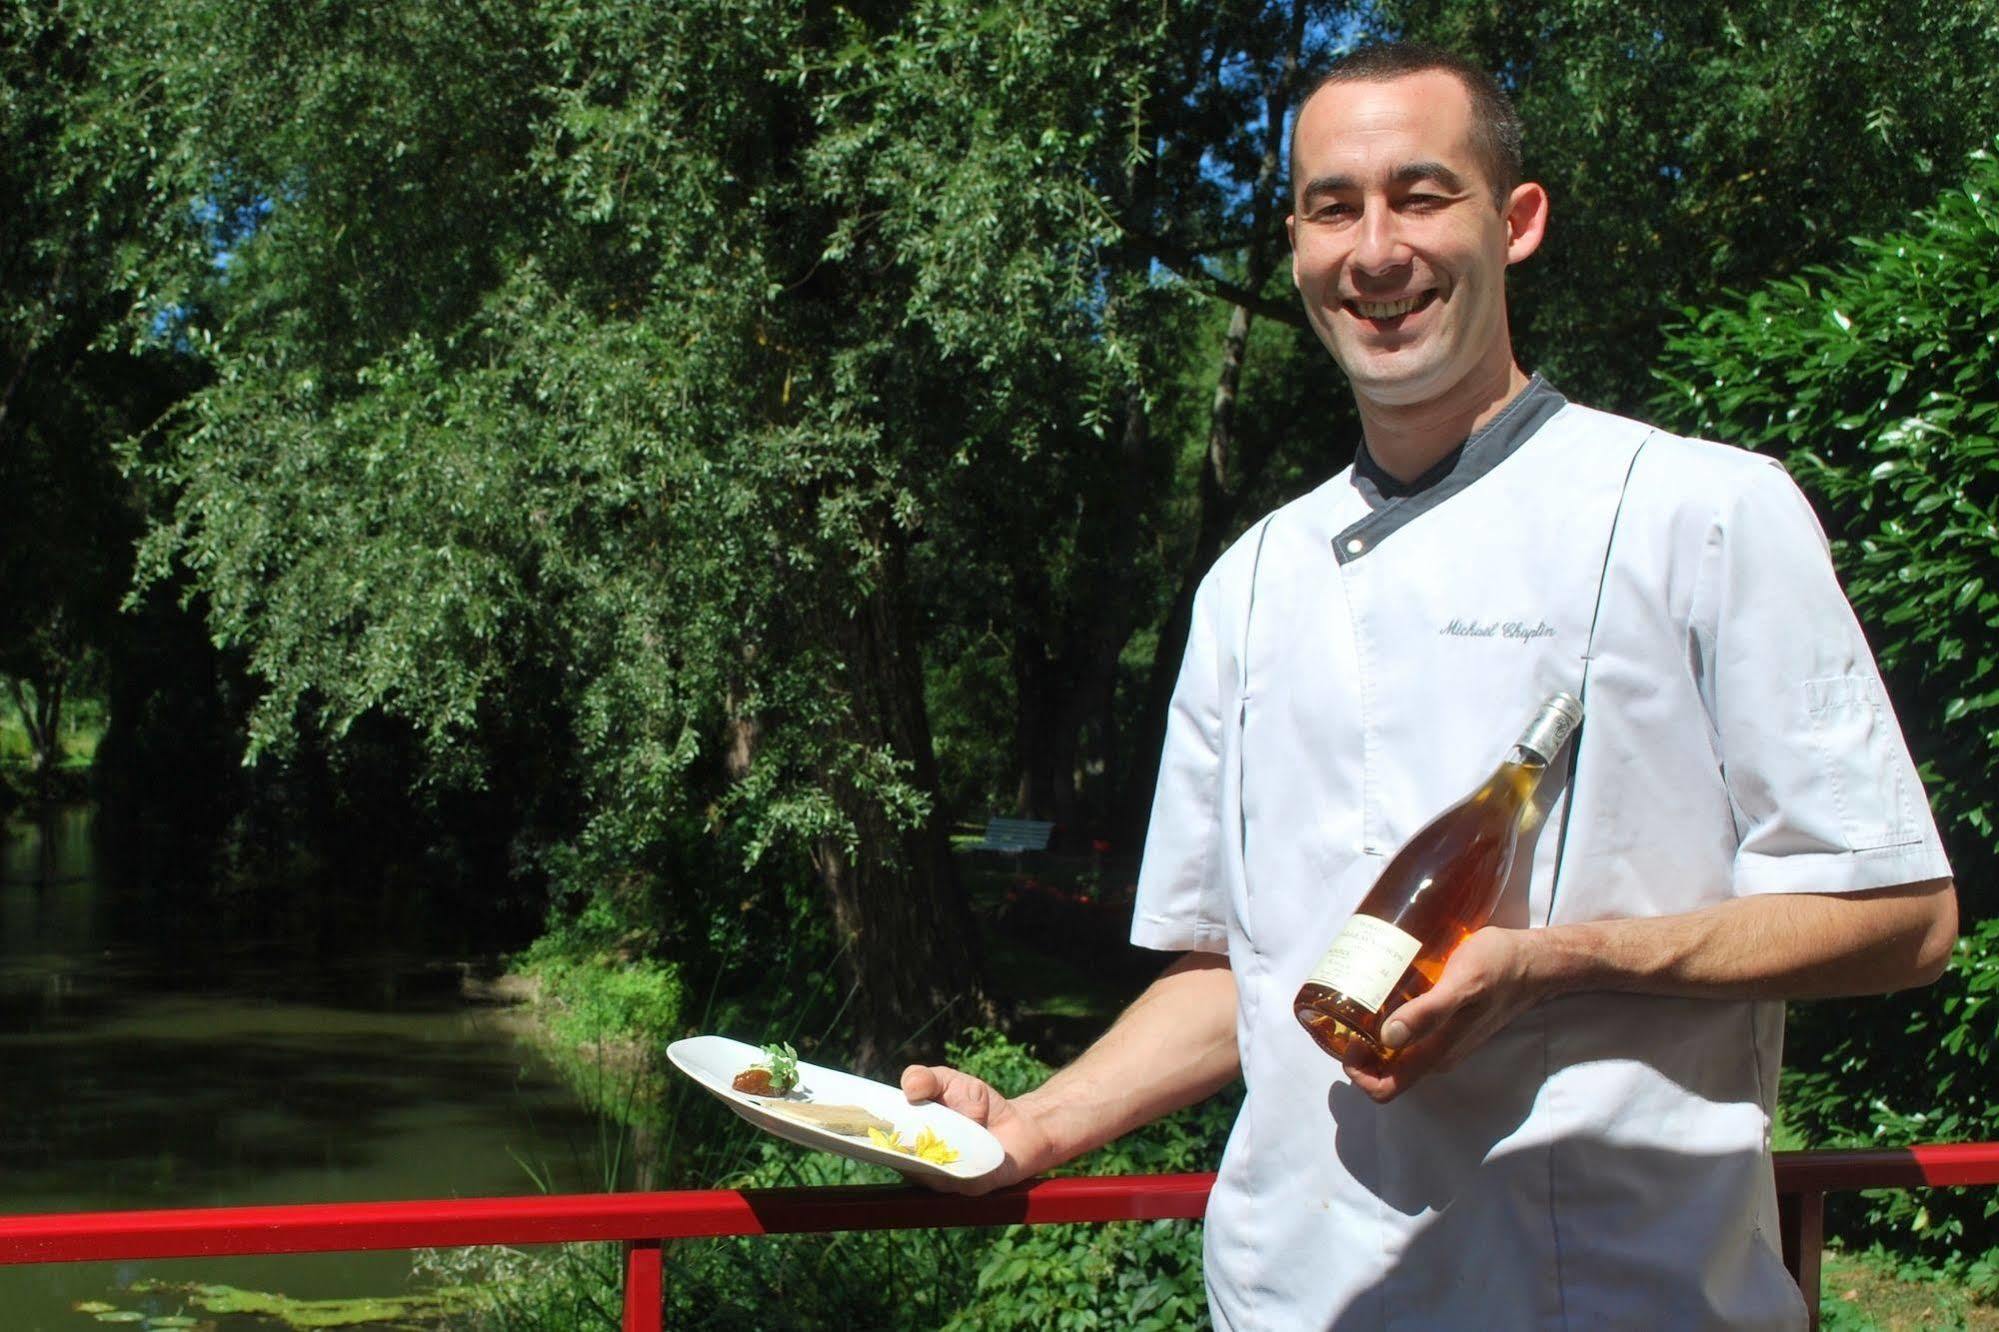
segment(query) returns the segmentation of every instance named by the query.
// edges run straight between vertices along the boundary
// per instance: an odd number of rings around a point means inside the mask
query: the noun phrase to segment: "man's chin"
[[[1382,407],[1408,407],[1432,400],[1441,393],[1439,366],[1434,359],[1415,355],[1401,357],[1375,353],[1346,358],[1335,357],[1357,397]]]

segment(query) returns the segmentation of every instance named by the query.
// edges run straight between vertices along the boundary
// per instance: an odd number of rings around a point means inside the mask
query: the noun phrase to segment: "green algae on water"
[[[318,1300],[296,1299],[275,1293],[244,1290],[218,1284],[186,1284],[146,1281],[133,1284],[135,1292],[175,1294],[187,1305],[214,1315],[260,1316],[296,1332],[321,1332],[326,1329],[365,1328],[393,1328],[424,1332],[441,1327],[441,1320],[466,1310],[469,1304],[469,1291],[446,1289],[416,1295]]]

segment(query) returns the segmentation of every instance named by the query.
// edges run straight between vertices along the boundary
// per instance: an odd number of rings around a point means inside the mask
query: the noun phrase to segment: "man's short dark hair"
[[[1509,97],[1486,69],[1452,51],[1422,42],[1391,42],[1363,46],[1337,59],[1313,85],[1305,100],[1330,84],[1386,81],[1435,70],[1453,75],[1466,88],[1472,111],[1471,147],[1490,181],[1497,205],[1502,208],[1522,177],[1522,122]],[[1296,130],[1294,121],[1292,149],[1295,163]]]

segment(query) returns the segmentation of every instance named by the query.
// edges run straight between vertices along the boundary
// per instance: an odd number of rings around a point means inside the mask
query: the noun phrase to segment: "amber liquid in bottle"
[[[1433,987],[1455,947],[1489,920],[1511,870],[1521,831],[1532,812],[1531,799],[1550,763],[1581,719],[1581,704],[1567,693],[1550,696],[1504,762],[1481,786],[1426,824],[1394,855],[1294,1000],[1294,1014],[1320,1047],[1340,1059],[1379,1064],[1393,1058],[1394,1050],[1381,1042],[1381,1025],[1398,1007]]]

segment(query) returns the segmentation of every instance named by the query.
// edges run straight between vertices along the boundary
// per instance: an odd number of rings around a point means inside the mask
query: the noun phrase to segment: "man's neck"
[[[1377,466],[1404,484],[1421,476],[1493,418],[1526,387],[1530,379],[1509,357],[1496,373],[1469,377],[1441,399],[1404,406],[1379,404],[1356,395],[1367,449]]]

